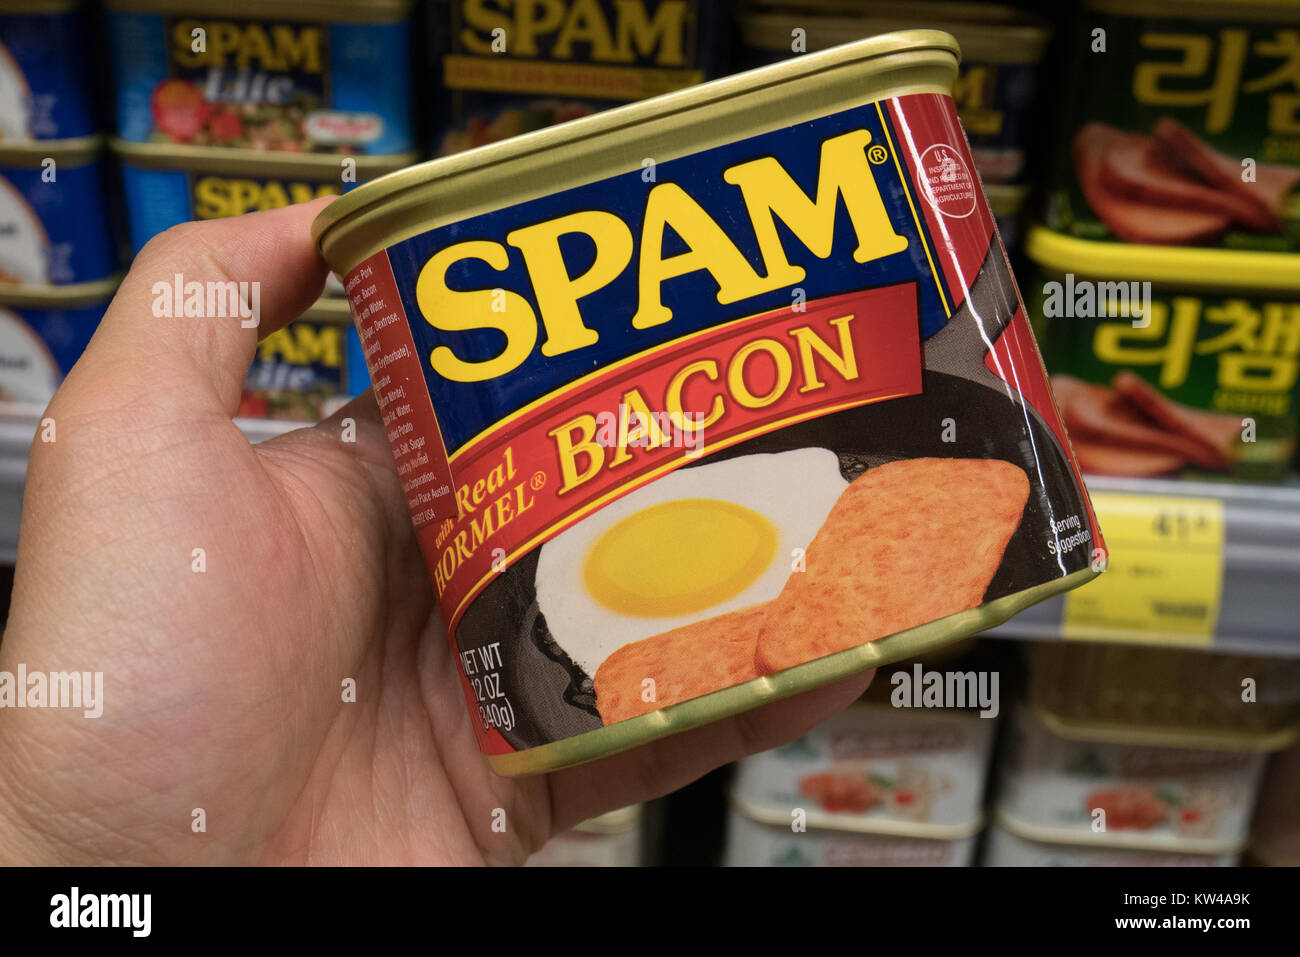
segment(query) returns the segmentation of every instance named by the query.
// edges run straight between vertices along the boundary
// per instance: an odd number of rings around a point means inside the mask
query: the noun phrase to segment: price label
[[[1192,646],[1208,646],[1212,642],[1218,619],[1222,578],[1224,530],[1222,501],[1214,500],[1098,492],[1091,496],[1109,551],[1106,572],[1092,582],[1066,594],[1062,630],[1063,637],[1076,640],[1159,642]]]

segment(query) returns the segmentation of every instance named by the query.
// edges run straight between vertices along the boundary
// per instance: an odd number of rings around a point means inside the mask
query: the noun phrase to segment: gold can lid
[[[115,293],[123,276],[119,274],[104,280],[55,286],[51,285],[39,286],[0,283],[0,307],[60,310],[81,308],[108,302]]]
[[[155,13],[189,17],[207,16],[224,19],[290,20],[297,21],[375,23],[385,23],[404,19],[410,15],[412,0],[315,0],[307,5],[298,0],[105,0],[105,5],[110,11]]]
[[[104,137],[97,135],[71,139],[9,141],[0,143],[0,166],[27,168],[39,168],[50,158],[56,163],[75,167],[84,165],[100,157],[103,153]]]
[[[294,152],[216,147],[136,143],[112,137],[110,144],[113,152],[126,164],[145,169],[202,172],[272,178],[296,177],[317,180],[337,179],[351,167],[359,177],[375,178],[408,166],[418,158],[417,152],[386,155],[307,154]]]

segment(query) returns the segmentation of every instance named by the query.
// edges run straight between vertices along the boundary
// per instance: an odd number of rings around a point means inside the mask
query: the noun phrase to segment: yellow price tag
[[[1092,582],[1066,594],[1062,630],[1063,637],[1077,640],[1159,642],[1206,647],[1212,642],[1218,619],[1222,576],[1224,529],[1222,502],[1214,499],[1163,497],[1105,492],[1090,495],[1109,551],[1107,571]]]

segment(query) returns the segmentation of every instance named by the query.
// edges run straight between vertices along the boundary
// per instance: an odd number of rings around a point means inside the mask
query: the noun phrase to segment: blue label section
[[[123,179],[131,248],[133,256],[155,235],[179,223],[190,221],[194,217],[190,197],[189,174],[178,171],[146,170],[123,164],[121,170]]]
[[[642,169],[436,229],[390,247],[388,253],[436,410],[449,453],[519,407],[603,366],[686,334],[736,318],[792,305],[797,297],[791,286],[725,305],[718,303],[719,283],[703,269],[664,281],[661,301],[674,313],[671,321],[639,330],[629,322],[637,309],[640,235],[649,190],[676,183],[718,223],[757,274],[767,273],[740,188],[723,180],[725,169],[752,160],[772,156],[808,197],[817,196],[822,143],[843,132],[867,129],[873,151],[888,144],[876,107],[868,105],[661,164],[655,168],[653,182],[645,181]],[[452,382],[435,373],[430,364],[431,351],[443,345],[465,362],[480,362],[501,354],[506,337],[499,329],[439,330],[423,319],[414,294],[420,270],[434,253],[459,242],[475,240],[499,244],[509,266],[499,272],[480,259],[464,258],[448,267],[445,284],[453,290],[502,289],[523,296],[537,313],[539,307],[520,250],[505,241],[511,230],[582,210],[603,210],[616,214],[630,229],[637,250],[617,278],[579,301],[583,322],[598,335],[597,343],[547,358],[538,348],[510,372],[484,382]],[[775,224],[788,261],[807,270],[798,286],[806,301],[860,289],[918,279],[922,336],[929,337],[948,320],[925,249],[930,239],[915,218],[891,148],[880,163],[861,162],[871,172],[895,232],[909,240],[904,251],[861,263],[854,261],[855,232],[842,196],[837,197],[833,252],[823,260],[812,253],[778,217]],[[596,258],[590,238],[573,234],[562,237],[561,250],[569,276],[582,275]],[[686,246],[669,228],[662,253],[666,257],[686,251]]]
[[[961,83],[982,72],[985,77],[985,88],[977,94],[969,93],[957,102],[972,148],[1023,148],[1029,139],[1029,131],[1026,125],[1037,87],[1037,64],[969,64],[963,64]],[[971,95],[978,97],[972,102]]]
[[[118,135],[127,141],[366,155],[400,153],[412,149],[409,29],[406,23],[377,24],[168,16],[110,11],[108,15],[117,98],[116,109]],[[203,49],[194,50],[194,31],[202,31]]]
[[[5,94],[0,109],[0,139],[10,140],[75,138],[94,134],[97,129],[81,18],[75,11],[60,13],[0,14],[0,75],[16,69],[17,75],[0,77],[0,93]]]
[[[103,315],[108,303],[107,299],[91,306],[53,309],[0,307],[0,400],[45,405],[82,353]]]
[[[110,300],[90,306],[66,309],[13,309],[43,341],[54,358],[60,372],[66,374],[80,357],[103,316]]]
[[[9,184],[7,201],[0,205],[0,269],[10,277],[32,284],[67,284],[107,279],[119,270],[120,263],[105,204],[106,168],[99,160],[80,166],[57,165],[47,168],[0,167],[0,185]]]
[[[346,339],[345,378],[344,387],[347,395],[355,397],[370,389],[371,381],[365,361],[364,351],[358,334],[354,324],[348,324]]]

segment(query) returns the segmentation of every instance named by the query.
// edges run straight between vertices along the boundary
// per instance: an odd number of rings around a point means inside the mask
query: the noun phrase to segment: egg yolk
[[[757,579],[776,557],[778,539],[776,527],[762,514],[734,502],[705,498],[691,498],[660,503],[635,512],[608,529],[590,550],[583,569],[584,583],[591,596],[604,607],[625,615],[641,617],[673,617],[702,611],[736,596]]]

